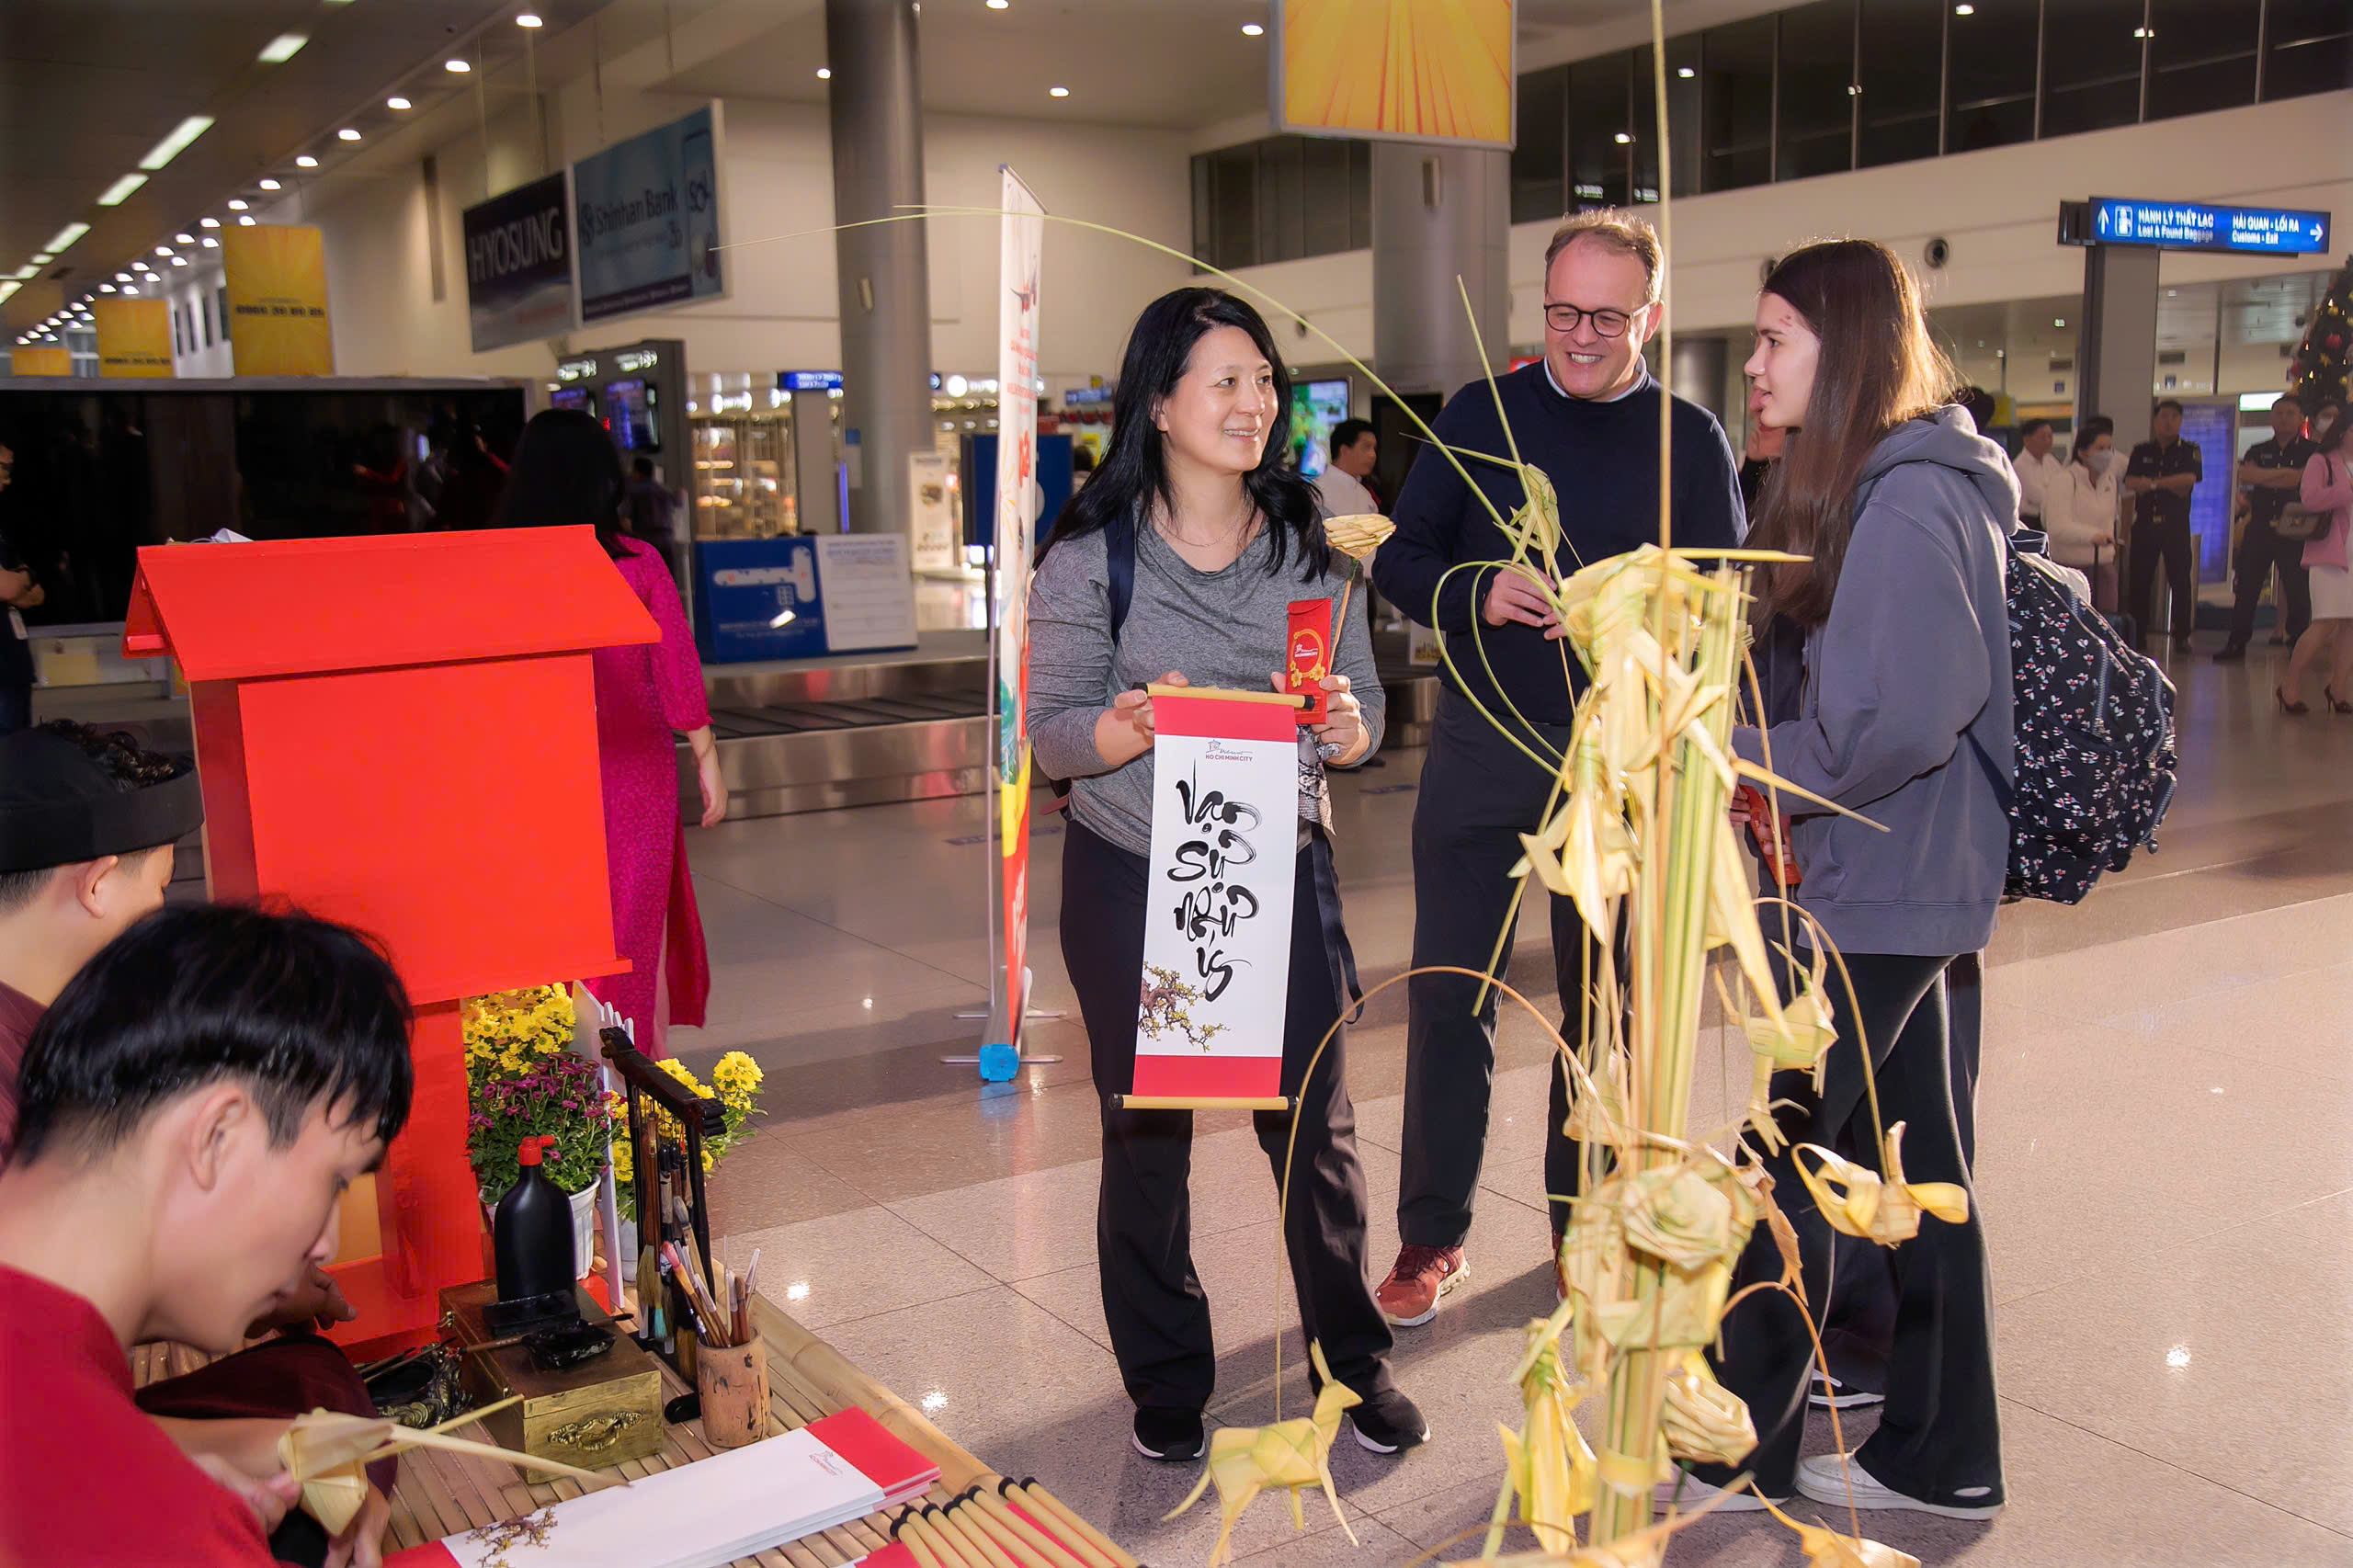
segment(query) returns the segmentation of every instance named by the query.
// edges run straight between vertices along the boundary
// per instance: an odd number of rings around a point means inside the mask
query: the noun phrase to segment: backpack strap
[[[1109,631],[1115,649],[1132,601],[1137,544],[1134,517],[1122,512],[1106,523],[1107,583],[1109,614]]]

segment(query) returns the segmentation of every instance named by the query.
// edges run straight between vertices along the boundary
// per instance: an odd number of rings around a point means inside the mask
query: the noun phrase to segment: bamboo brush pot
[[[736,1449],[769,1436],[770,1382],[765,1342],[756,1335],[745,1345],[722,1348],[706,1343],[699,1346],[694,1370],[706,1440],[714,1450]]]

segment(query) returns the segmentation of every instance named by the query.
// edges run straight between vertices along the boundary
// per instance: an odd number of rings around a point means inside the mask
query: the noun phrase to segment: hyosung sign
[[[572,166],[581,318],[584,324],[677,303],[723,297],[726,291],[719,167],[720,112],[715,103],[579,161]]]
[[[570,214],[565,176],[561,171],[466,209],[462,215],[472,348],[477,353],[515,343],[549,338],[573,330],[577,300],[572,263]]]
[[[1133,1085],[1131,1098],[1201,1102],[1279,1097],[1287,1006],[1299,808],[1298,699],[1260,693],[1154,686],[1152,689],[1154,731],[1152,837]]]

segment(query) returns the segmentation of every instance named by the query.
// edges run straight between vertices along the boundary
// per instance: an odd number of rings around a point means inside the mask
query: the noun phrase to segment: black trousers
[[[2234,600],[2228,641],[2232,647],[2243,647],[2251,641],[2258,601],[2268,578],[2276,569],[2279,582],[2280,630],[2292,645],[2311,621],[2310,580],[2302,561],[2303,541],[2280,539],[2268,523],[2250,522],[2245,528],[2233,560]]]
[[[1834,1282],[1820,1324],[1830,1375],[1852,1390],[1883,1393],[1887,1385],[1888,1363],[1897,1316],[1897,1291],[1891,1251],[1865,1240],[1835,1235]],[[1973,1173],[1975,1086],[1979,1079],[1982,1051],[1983,979],[1982,954],[1967,952],[1953,959],[1944,974],[1949,1066],[1956,1128],[1963,1160]],[[1870,1128],[1863,1126],[1864,1143],[1843,1146],[1837,1152],[1876,1167],[1877,1153],[1869,1146]]]
[[[1065,835],[1060,937],[1088,1036],[1094,1083],[1102,1100],[1102,1166],[1097,1221],[1098,1262],[1106,1318],[1127,1392],[1138,1406],[1199,1412],[1214,1391],[1215,1363],[1210,1307],[1191,1259],[1188,1176],[1194,1114],[1185,1110],[1113,1110],[1109,1097],[1131,1091],[1147,902],[1148,863],[1071,821]],[[1284,1091],[1298,1097],[1300,1121],[1284,1240],[1305,1335],[1320,1343],[1336,1379],[1366,1397],[1390,1388],[1391,1330],[1376,1305],[1366,1270],[1368,1201],[1345,1071],[1345,1028],[1338,1030],[1308,1080],[1306,1062],[1350,999],[1354,980],[1329,845],[1319,829],[1297,857],[1282,1074]],[[1279,1189],[1291,1122],[1284,1113],[1257,1112],[1253,1123]]]
[[[1523,853],[1518,835],[1537,829],[1553,778],[1510,744],[1465,699],[1449,690],[1441,696],[1420,785],[1413,827],[1415,914],[1412,964],[1485,971],[1494,959],[1515,888],[1508,871]],[[1479,981],[1456,975],[1416,975],[1410,983],[1399,1222],[1401,1241],[1413,1245],[1460,1246],[1468,1235],[1487,1134],[1499,995],[1492,990],[1478,1003]],[[1583,1003],[1594,949],[1570,899],[1552,898],[1552,932],[1564,1039],[1582,1048]],[[1578,1146],[1561,1131],[1567,1107],[1566,1071],[1555,1053],[1544,1159],[1548,1193],[1569,1196],[1577,1190]],[[1542,727],[1538,733],[1555,748],[1566,744],[1567,727]],[[1566,1224],[1565,1205],[1554,1205],[1554,1228]]]
[[[2171,631],[2177,639],[2190,636],[2195,621],[2194,538],[2188,524],[2153,518],[2133,523],[2131,537],[2127,608],[2143,627],[2155,624],[2150,597],[2161,556],[2171,594]]]
[[[1897,1303],[1884,1405],[1879,1426],[1856,1457],[1870,1475],[1913,1497],[1947,1504],[1984,1505],[2004,1501],[1991,1333],[1991,1298],[1982,1221],[1972,1189],[1967,1221],[1957,1225],[1925,1215],[1916,1237],[1892,1251]],[[1908,1124],[1901,1149],[1907,1179],[1971,1185],[1955,1108],[1943,993],[1948,957],[1846,954],[1856,988],[1817,1098],[1803,1073],[1778,1075],[1773,1092],[1799,1102],[1779,1121],[1792,1142],[1870,1149],[1875,1142],[1858,1037],[1870,1042],[1881,1117]],[[1725,1320],[1719,1372],[1725,1386],[1746,1402],[1761,1440],[1742,1466],[1768,1497],[1790,1494],[1802,1435],[1813,1345],[1799,1308],[1781,1293],[1766,1290],[1745,1300]],[[1763,1162],[1799,1240],[1807,1295],[1820,1316],[1835,1312],[1833,1232],[1818,1212],[1786,1149]],[[1778,1278],[1782,1266],[1767,1227],[1759,1223],[1738,1269],[1736,1285]],[[1732,1469],[1699,1465],[1694,1473],[1719,1485],[1730,1481]]]

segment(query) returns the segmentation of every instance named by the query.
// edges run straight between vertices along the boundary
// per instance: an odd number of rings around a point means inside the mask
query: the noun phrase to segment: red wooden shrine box
[[[621,971],[611,926],[590,649],[658,640],[656,624],[584,527],[142,548],[123,642],[127,656],[176,656],[190,688],[212,898],[281,900],[366,930],[386,943],[415,1003],[415,1107],[376,1182],[381,1253],[338,1263],[335,1271],[359,1318],[335,1335],[347,1346],[373,1351],[422,1341],[438,1323],[439,1290],[483,1277],[482,1217],[464,1145],[468,1112],[459,1000],[495,991]]]

